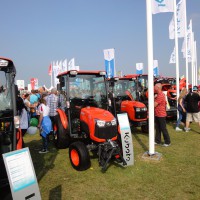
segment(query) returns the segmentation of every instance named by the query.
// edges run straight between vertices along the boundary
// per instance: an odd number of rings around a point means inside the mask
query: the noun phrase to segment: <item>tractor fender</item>
[[[68,121],[67,117],[65,113],[62,109],[57,109],[58,115],[60,116],[61,122],[64,128],[67,129],[68,125]]]

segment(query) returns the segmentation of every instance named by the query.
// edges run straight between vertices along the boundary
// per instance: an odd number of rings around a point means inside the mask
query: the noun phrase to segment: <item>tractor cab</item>
[[[110,90],[112,95],[113,92],[113,98],[111,98],[112,102],[112,113],[116,115],[118,113],[127,113],[129,120],[131,124],[132,125],[136,127],[141,127],[143,132],[147,132],[148,131],[147,120],[147,108],[144,104],[139,101],[141,88],[136,78],[134,77],[116,77],[114,78],[108,79],[109,88],[109,92]],[[113,112],[116,110],[116,113]]]
[[[123,161],[120,151],[120,148],[116,142],[118,138],[118,129],[116,119],[113,114],[109,112],[110,102],[108,98],[107,85],[106,87],[105,77],[106,73],[103,71],[81,71],[71,70],[58,75],[60,83],[59,86],[59,106],[55,130],[56,128],[56,136],[55,141],[57,148],[65,148],[69,147],[69,155],[72,166],[77,170],[85,170],[90,167],[89,151],[96,151],[99,157],[99,163],[105,171],[109,160],[115,155],[119,154]],[[107,155],[111,152],[110,156]]]
[[[146,105],[148,105],[148,75],[146,74],[126,74],[128,75],[124,75],[124,77],[129,78],[135,78],[137,83],[138,98],[135,100],[142,102]]]
[[[16,86],[14,80],[15,80],[16,70],[14,65],[12,61],[8,59],[4,58],[0,58],[0,191],[3,190],[2,188],[8,185],[7,173],[6,172],[3,160],[3,158],[2,154],[19,149],[20,149],[22,144],[21,142],[19,130],[15,128],[14,118],[16,115]]]

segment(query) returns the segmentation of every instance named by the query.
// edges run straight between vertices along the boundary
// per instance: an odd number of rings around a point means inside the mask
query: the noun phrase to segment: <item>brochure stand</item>
[[[13,200],[41,200],[41,197],[35,172],[30,154],[29,149],[27,148],[22,148],[24,149],[14,151],[7,153],[3,154],[3,157],[8,177],[12,194]]]
[[[127,113],[123,113],[121,114],[117,114],[119,124],[121,133],[121,138],[123,150],[123,157],[127,163],[127,166],[135,164],[134,163],[134,155],[133,148],[132,137],[131,133],[130,126],[128,118]]]

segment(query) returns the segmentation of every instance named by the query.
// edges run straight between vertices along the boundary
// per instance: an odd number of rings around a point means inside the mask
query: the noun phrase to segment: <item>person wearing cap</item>
[[[187,94],[186,98],[185,98],[187,114],[186,121],[186,127],[184,129],[187,133],[190,129],[189,126],[190,122],[194,121],[198,123],[200,128],[200,114],[198,104],[200,100],[200,96],[198,92],[198,88],[199,87],[195,86],[193,87],[193,91]]]
[[[58,101],[57,90],[56,88],[52,88],[51,91],[51,92],[46,98],[47,105],[48,105],[50,109],[49,116],[52,122],[52,126],[54,127],[55,122],[55,118],[57,114],[57,111],[56,111],[58,107]]]

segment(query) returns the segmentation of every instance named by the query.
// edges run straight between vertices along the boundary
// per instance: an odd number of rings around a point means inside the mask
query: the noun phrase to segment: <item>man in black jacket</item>
[[[186,126],[185,128],[184,128],[187,133],[190,130],[189,127],[190,122],[194,121],[198,123],[200,128],[200,114],[198,106],[198,104],[200,100],[200,96],[198,92],[198,87],[196,86],[193,87],[193,92],[188,93],[185,99],[185,101],[187,106],[186,111],[187,109]]]

